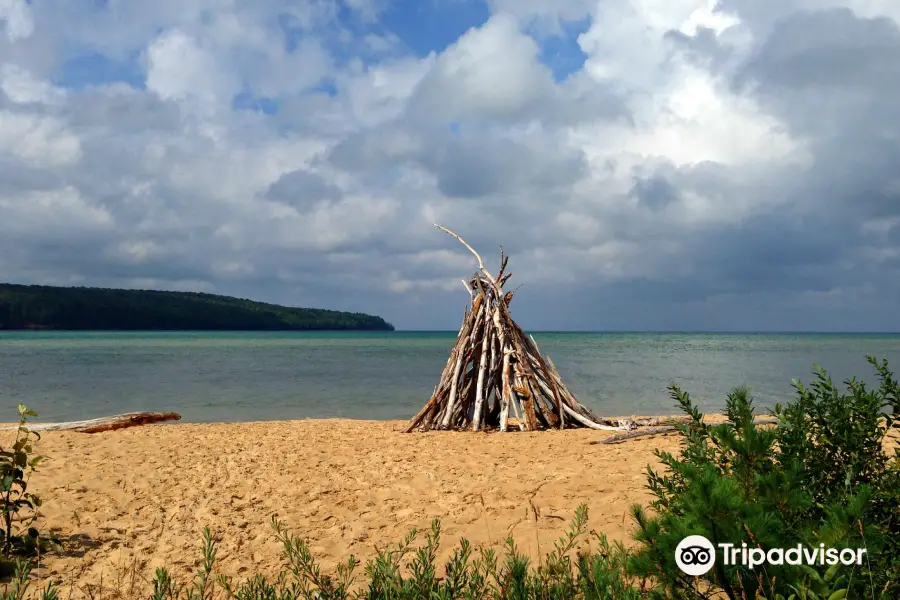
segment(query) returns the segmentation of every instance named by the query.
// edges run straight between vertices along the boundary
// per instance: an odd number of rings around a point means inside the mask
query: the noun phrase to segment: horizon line
[[[900,335],[900,331],[852,330],[705,330],[701,329],[693,330],[576,330],[546,330],[533,329],[524,331],[528,333],[561,333],[584,334],[724,334],[755,335],[760,334],[765,335],[778,334],[782,335],[799,334],[844,335]],[[457,333],[458,329],[405,329],[395,328],[394,332],[427,333]]]
[[[382,329],[174,329],[10,329],[0,328],[0,333],[177,333],[374,333],[378,334],[403,333],[458,333],[458,329],[402,329],[396,327],[392,330]],[[533,334],[632,334],[689,335],[708,334],[715,335],[900,335],[900,331],[848,330],[667,330],[553,330],[528,329],[524,333]]]

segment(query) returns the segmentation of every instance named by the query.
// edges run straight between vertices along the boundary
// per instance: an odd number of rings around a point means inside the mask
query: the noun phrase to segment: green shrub
[[[28,598],[37,598],[40,600],[59,600],[59,596],[56,588],[52,583],[48,583],[35,595],[34,589],[32,588],[31,565],[30,561],[24,560],[18,560],[15,564],[15,571],[11,583],[5,586],[5,588],[0,594],[0,600],[25,600]]]
[[[881,384],[872,390],[854,379],[847,381],[847,393],[841,393],[824,370],[817,369],[815,382],[807,388],[795,381],[798,397],[793,403],[775,408],[779,426],[765,429],[754,425],[754,406],[747,390],[739,387],[726,398],[727,423],[708,425],[687,394],[673,384],[671,394],[691,420],[680,428],[684,443],[679,456],[656,451],[668,471],[662,475],[648,468],[648,485],[654,496],[652,517],[640,506],[632,507],[641,546],[629,563],[630,574],[655,580],[657,594],[678,598],[694,597],[710,589],[722,590],[732,600],[747,598],[815,597],[829,591],[828,597],[900,598],[900,568],[900,493],[897,452],[892,459],[883,451],[885,437],[899,411],[898,386],[886,364],[869,357]],[[844,566],[828,570],[797,565],[769,565],[756,570],[718,560],[703,578],[686,577],[675,564],[675,546],[688,535],[702,535],[714,544],[731,543],[760,549],[806,547],[866,548],[867,562],[859,567]]]
[[[27,418],[38,414],[19,403],[18,407],[19,423],[13,445],[8,449],[0,447],[0,540],[3,558],[7,559],[14,554],[31,554],[36,550],[39,542],[39,534],[37,529],[31,526],[37,519],[37,509],[41,504],[40,497],[28,490],[28,483],[31,475],[44,458],[40,456],[33,456],[33,439],[40,439],[39,433],[31,431],[27,426]]]

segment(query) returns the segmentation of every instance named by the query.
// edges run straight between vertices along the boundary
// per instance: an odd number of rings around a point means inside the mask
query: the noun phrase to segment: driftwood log
[[[550,358],[542,356],[534,339],[523,331],[511,317],[509,308],[514,292],[502,289],[512,274],[506,272],[508,259],[501,248],[499,273],[494,277],[485,267],[482,257],[457,234],[446,228],[436,224],[438,228],[455,238],[474,255],[478,263],[478,271],[467,280],[463,281],[471,300],[471,308],[467,307],[459,333],[438,384],[428,402],[409,422],[405,431],[424,430],[467,430],[477,431],[489,429],[533,431],[545,429],[586,428],[618,431],[632,429],[631,425],[619,423],[609,424],[579,403],[566,386]]]
[[[589,444],[613,444],[641,437],[658,435],[662,435],[676,431],[677,425],[664,425],[662,426],[649,427],[646,429],[637,429],[630,431],[612,435],[603,439],[589,442]],[[761,418],[754,419],[754,425],[767,424],[777,424],[778,420],[774,418]]]
[[[34,431],[73,431],[83,433],[96,433],[121,429],[148,424],[181,420],[180,414],[172,412],[136,412],[86,420],[55,423],[39,423],[26,425],[28,429]],[[19,426],[1,428],[5,430],[17,429]]]
[[[664,416],[638,417],[634,416],[630,417],[606,418],[602,418],[600,422],[610,425],[631,429],[635,429],[639,427],[654,427],[672,425],[689,422],[692,417],[685,415],[678,416]]]

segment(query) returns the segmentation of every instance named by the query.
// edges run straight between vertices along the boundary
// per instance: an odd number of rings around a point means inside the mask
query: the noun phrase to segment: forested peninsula
[[[181,331],[227,330],[234,331],[348,330],[392,331],[394,327],[379,317],[366,314],[319,309],[287,307],[231,297],[203,293],[5,284],[0,283],[0,330],[71,330],[92,331],[113,330],[156,331],[160,330]]]

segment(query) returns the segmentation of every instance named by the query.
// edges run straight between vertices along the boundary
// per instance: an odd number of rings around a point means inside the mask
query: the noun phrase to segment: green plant
[[[202,560],[193,589],[177,584],[166,569],[157,569],[152,585],[152,600],[210,600],[223,597],[232,600],[346,600],[353,598],[405,600],[500,599],[509,600],[542,599],[639,600],[644,595],[623,578],[627,554],[622,544],[611,544],[602,536],[597,536],[599,552],[578,553],[574,563],[572,557],[578,542],[586,535],[587,509],[583,506],[578,509],[569,532],[561,538],[536,569],[517,548],[512,538],[507,539],[502,561],[492,548],[482,548],[476,553],[468,541],[463,538],[441,570],[436,561],[441,539],[441,521],[434,520],[423,544],[415,548],[418,531],[414,529],[394,549],[380,551],[365,567],[367,583],[354,589],[354,573],[360,563],[352,556],[337,568],[333,577],[322,572],[305,541],[293,534],[280,521],[272,520],[276,538],[282,543],[285,564],[281,574],[270,580],[260,573],[237,584],[232,578],[221,576],[213,577],[217,542],[208,529],[203,532]],[[219,589],[208,584],[214,579]]]
[[[839,574],[839,566],[831,566],[821,577],[815,569],[805,568],[806,576],[802,583],[790,583],[786,586],[789,591],[787,596],[781,593],[775,593],[772,597],[760,593],[759,600],[842,600],[847,597],[848,590],[846,586],[845,578]]]
[[[194,586],[189,588],[179,585],[170,575],[167,569],[163,567],[156,569],[155,577],[152,583],[153,587],[151,600],[211,600],[214,596],[214,580],[213,573],[217,552],[217,541],[207,526],[202,533],[203,544],[201,550],[202,559],[195,578]]]
[[[27,417],[38,415],[23,404],[18,405],[19,420],[15,440],[10,449],[0,448],[0,515],[2,515],[2,528],[0,534],[4,556],[8,557],[15,552],[30,552],[35,550],[39,543],[39,531],[31,525],[37,520],[37,509],[41,504],[41,498],[28,490],[28,483],[31,475],[44,458],[40,456],[33,456],[33,438],[40,439],[39,433],[31,431],[27,426]]]
[[[24,600],[27,598],[35,598],[33,591],[30,595],[32,581],[31,576],[31,565],[30,561],[24,560],[18,560],[15,564],[15,571],[11,582],[5,585],[3,590],[0,594],[0,600]],[[55,586],[52,582],[48,582],[46,586],[39,591],[36,598],[40,600],[59,600],[58,592]]]
[[[887,598],[897,597],[900,488],[897,484],[897,455],[891,458],[883,450],[885,437],[899,411],[897,384],[885,363],[869,357],[881,384],[872,390],[854,379],[847,381],[847,393],[841,394],[823,369],[816,369],[816,380],[808,388],[795,381],[797,401],[774,409],[779,422],[776,428],[760,428],[754,424],[754,407],[748,391],[741,387],[729,394],[726,404],[727,423],[708,425],[687,394],[673,384],[669,392],[691,421],[679,427],[684,443],[679,456],[656,452],[667,471],[664,475],[648,468],[648,486],[655,498],[650,507],[657,513],[652,516],[641,506],[632,507],[641,547],[628,564],[631,574],[654,579],[657,593],[677,598],[698,597],[717,589],[730,598],[818,598],[826,588],[830,597],[838,598],[845,594]],[[816,546],[866,548],[866,564],[834,570],[827,578],[815,568],[786,564],[754,569],[717,560],[711,571],[701,578],[686,577],[675,564],[675,547],[687,535],[702,535],[712,542],[763,549]]]

